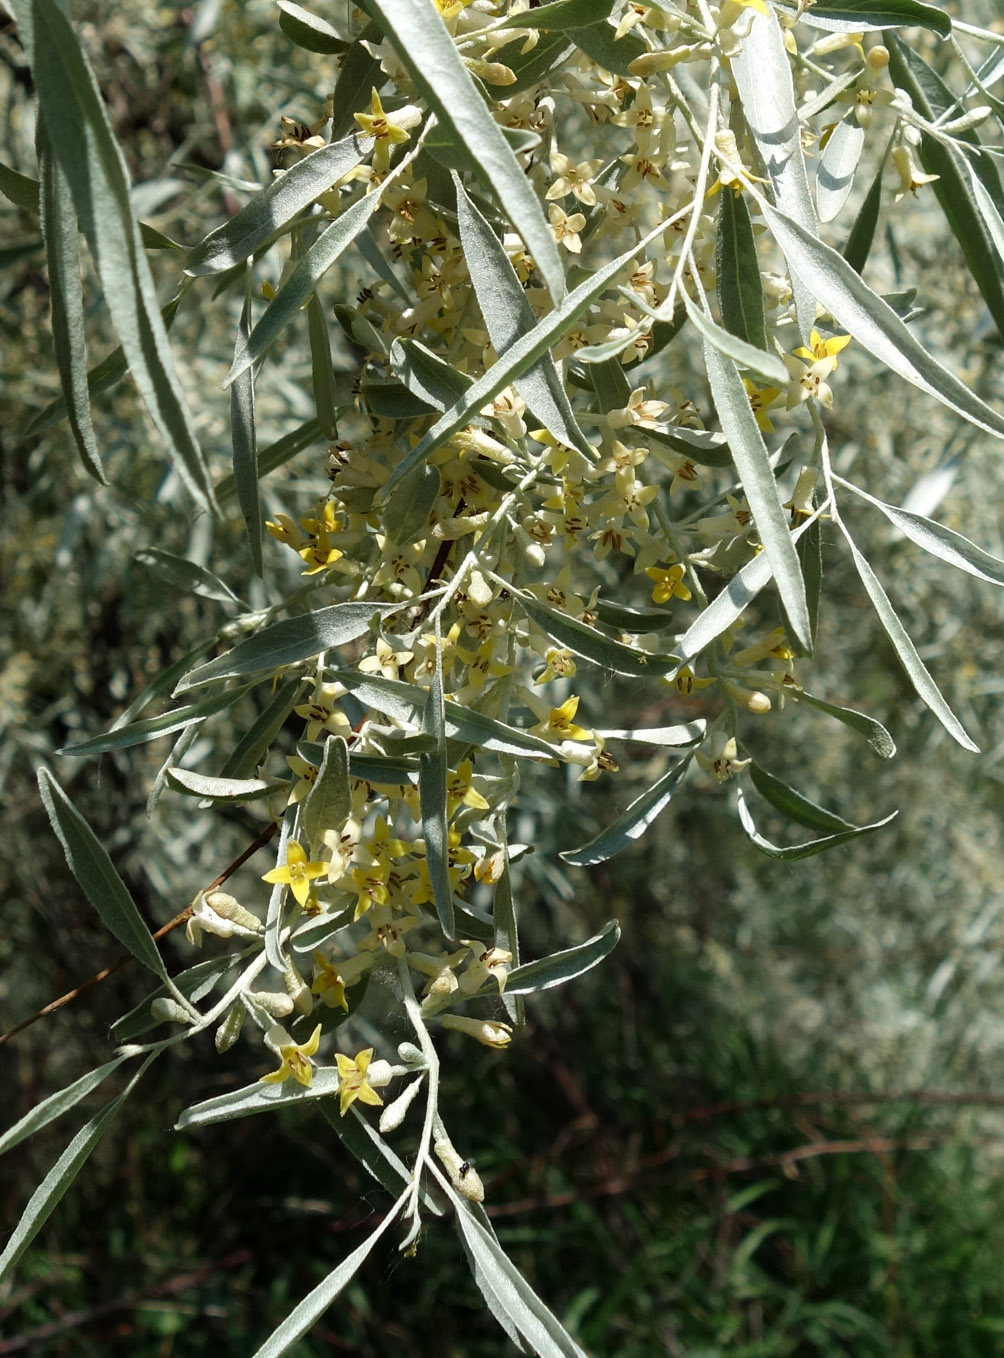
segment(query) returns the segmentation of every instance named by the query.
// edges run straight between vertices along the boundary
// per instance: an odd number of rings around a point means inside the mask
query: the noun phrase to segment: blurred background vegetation
[[[900,746],[891,764],[806,708],[750,732],[758,761],[859,824],[900,808],[888,829],[823,857],[782,864],[759,856],[739,831],[731,790],[693,784],[634,851],[589,872],[563,870],[556,856],[630,798],[639,767],[593,786],[539,778],[526,789],[515,836],[538,846],[524,862],[518,902],[534,954],[589,936],[613,913],[625,930],[618,952],[585,979],[533,1002],[526,1036],[506,1055],[458,1047],[449,1066],[448,1121],[465,1127],[501,1241],[586,1349],[600,1358],[809,1355],[995,1355],[1004,1351],[1004,1005],[1001,997],[1004,621],[993,588],[938,566],[862,509],[854,525],[942,688],[985,754],[971,758],[952,744],[904,680],[840,550],[826,548],[828,601],[807,688],[880,717]],[[8,1028],[118,956],[66,869],[35,790],[35,767],[48,763],[107,846],[153,928],[170,919],[262,830],[259,813],[242,808],[201,818],[169,791],[147,818],[144,802],[169,749],[165,740],[90,762],[56,756],[58,748],[106,729],[147,682],[227,621],[227,606],[178,591],[135,555],[153,545],[210,565],[251,606],[268,597],[249,577],[240,526],[194,519],[127,381],[97,400],[109,489],[88,480],[61,424],[28,438],[23,431],[57,394],[38,223],[0,200],[0,375],[7,413],[0,432],[0,782],[5,833],[0,840],[0,1028]],[[184,1135],[169,1130],[181,1106],[256,1078],[258,1054],[240,1045],[226,1061],[199,1064],[185,1047],[152,1069],[0,1297],[0,1355],[247,1355],[389,1205],[316,1119],[250,1119]],[[266,181],[281,114],[312,122],[332,85],[332,61],[291,47],[268,0],[153,7],[75,6],[146,219],[188,246],[242,202],[241,181]],[[831,432],[839,469],[868,464],[867,487],[893,503],[910,502],[1001,554],[999,450],[975,431],[959,432],[940,408],[880,375],[852,348]],[[473,1358],[511,1351],[481,1303],[449,1226],[429,1229],[413,1261],[388,1244],[295,1352]],[[931,201],[888,211],[868,274],[874,286],[918,286],[922,332],[992,403],[1001,401],[1001,346]],[[109,1053],[108,1025],[150,988],[128,967],[0,1048],[7,1124]],[[232,351],[233,310],[184,304],[172,332],[184,384],[218,476],[229,460],[228,397],[219,388]],[[311,418],[309,356],[287,346],[257,386],[262,445]],[[12,25],[0,28],[3,161],[34,175],[30,83]],[[5,1159],[0,1216],[10,1227],[69,1135],[57,1122]],[[271,508],[302,509],[324,488],[323,443],[314,443],[267,484]],[[675,702],[622,686],[603,701],[665,720]],[[92,361],[114,347],[90,277]],[[191,963],[191,949],[175,934],[162,945],[177,967]],[[179,264],[152,256],[167,299]],[[268,698],[253,693],[236,716],[244,730]],[[267,558],[267,578],[290,569],[278,547]],[[685,336],[673,351],[685,371]]]

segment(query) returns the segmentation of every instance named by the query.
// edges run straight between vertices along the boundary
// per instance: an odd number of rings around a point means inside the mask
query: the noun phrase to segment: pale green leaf
[[[249,691],[250,684],[212,695],[192,704],[169,711],[156,717],[143,719],[116,727],[105,734],[91,738],[60,750],[61,756],[91,756],[143,744],[167,734],[180,730],[232,706]]]
[[[865,132],[854,119],[850,118],[837,123],[818,160],[816,172],[816,204],[820,222],[833,221],[841,211],[853,185],[854,176],[864,144]]]
[[[505,994],[524,995],[561,985],[582,975],[603,960],[613,950],[620,938],[620,926],[616,920],[610,920],[598,934],[583,943],[533,962],[515,968],[508,973]]]
[[[72,27],[55,0],[12,0],[12,7],[31,68],[42,118],[50,140],[50,149],[70,187],[78,219],[102,283],[103,292],[131,372],[181,480],[202,507],[216,508],[208,472],[175,371],[152,277],[132,210],[125,162],[112,130],[97,83]]]
[[[950,708],[925,666],[876,575],[845,529],[844,535],[852,554],[856,568],[867,593],[902,665],[918,694],[950,734],[963,748],[978,753],[979,749],[968,735]]]
[[[259,577],[263,575],[262,539],[263,523],[259,486],[255,408],[254,372],[250,366],[231,386],[232,459],[234,484],[239,506],[244,519],[252,568]],[[236,348],[238,352],[248,343],[251,327],[251,304],[252,270],[248,265],[245,278],[245,299],[237,329]]]
[[[41,186],[41,224],[48,267],[54,352],[72,433],[85,468],[102,484],[107,484],[92,425],[87,377],[84,313],[78,241],[78,226],[69,184],[58,162],[49,149],[44,122],[40,121],[37,133]]]
[[[241,602],[229,587],[217,576],[204,567],[177,555],[155,547],[145,547],[134,555],[136,560],[154,569],[172,586],[224,604],[241,606]]]
[[[914,26],[927,28],[943,37],[948,37],[951,32],[951,19],[944,9],[914,0],[821,0],[809,11],[804,12],[805,21],[812,26],[834,31],[851,32]]]
[[[892,758],[896,752],[896,746],[889,732],[875,719],[853,710],[826,702],[800,689],[795,689],[792,695],[796,701],[803,702],[833,717],[863,737],[879,757]]]
[[[454,174],[458,220],[463,251],[489,336],[496,353],[503,356],[519,338],[533,329],[536,319],[523,287],[501,241],[467,195],[458,175]],[[577,448],[589,460],[595,460],[595,453],[578,425],[555,361],[550,353],[546,353],[515,380],[516,389],[530,410],[558,442]]]
[[[246,778],[254,774],[265,755],[272,745],[294,704],[304,681],[297,675],[278,687],[265,707],[228,756],[220,773],[221,778]]]
[[[883,166],[880,166],[864,200],[842,251],[844,257],[850,266],[860,274],[863,270],[869,256],[874,239],[881,208]]]
[[[749,212],[744,195],[726,187],[722,190],[717,229],[715,283],[720,313],[725,329],[762,353],[767,351],[767,337],[763,293],[756,244]]]
[[[405,1198],[401,1197],[372,1233],[302,1300],[255,1353],[252,1358],[279,1358],[309,1330],[355,1275],[379,1239],[395,1220]]]
[[[656,728],[610,729],[600,730],[595,733],[604,740],[621,740],[641,743],[664,747],[686,747],[699,743],[705,734],[707,723],[703,718],[688,723]]]
[[[778,860],[789,861],[805,858],[830,849],[856,838],[873,833],[890,823],[898,813],[894,812],[882,820],[863,827],[852,827],[845,830],[824,835],[817,839],[793,846],[777,846],[759,833],[744,798],[741,788],[737,788],[738,813],[743,829],[754,846],[767,856]]]
[[[774,202],[813,236],[816,231],[816,218],[809,187],[801,141],[801,129],[796,109],[790,61],[777,17],[753,12],[749,33],[731,63],[732,74],[738,89],[743,112],[774,194]],[[792,282],[799,329],[806,344],[815,320],[815,309],[808,280],[796,274]]]
[[[755,761],[751,761],[748,772],[753,785],[763,798],[783,816],[813,830],[823,833],[838,833],[857,828],[843,818],[832,813],[814,803],[789,785],[759,766]]]
[[[381,20],[388,38],[416,86],[440,122],[452,130],[470,154],[535,261],[555,305],[565,294],[564,274],[559,254],[538,198],[523,169],[477,89],[432,0],[367,0],[367,9]]]
[[[87,823],[46,768],[38,770],[39,791],[50,822],[63,847],[67,862],[74,877],[110,932],[140,961],[162,979],[168,979],[165,967],[149,929],[106,852]]]
[[[456,935],[452,889],[449,872],[449,836],[447,814],[447,794],[448,772],[446,748],[446,723],[441,672],[438,664],[423,708],[422,731],[435,740],[435,750],[420,756],[419,786],[422,830],[426,846],[426,861],[440,926],[447,939],[453,939]]]
[[[374,602],[334,604],[307,614],[273,623],[216,659],[189,672],[174,691],[181,693],[211,681],[276,669],[311,659],[324,650],[338,647],[358,638],[366,632],[374,619],[398,610],[403,605]]]
[[[648,652],[612,639],[590,626],[550,607],[529,593],[511,588],[510,592],[533,623],[561,646],[601,667],[618,673],[639,677],[657,678],[678,666],[680,660],[674,655]]]
[[[903,535],[932,555],[973,576],[999,586],[1004,586],[1004,561],[980,548],[962,535],[922,515],[887,504],[842,478],[834,477],[835,483],[843,486],[881,511]]]
[[[759,349],[716,323],[688,299],[687,304],[689,320],[699,331],[706,342],[705,349],[709,345],[744,370],[749,370],[773,383],[788,384],[788,371],[781,359],[775,354]]]
[[[641,837],[671,800],[690,763],[689,756],[674,766],[633,802],[606,828],[580,848],[559,853],[562,860],[573,866],[588,866],[605,861]]]
[[[289,779],[242,779],[216,778],[200,774],[194,771],[172,766],[167,769],[167,778],[170,784],[182,793],[200,797],[215,802],[234,803],[257,800],[263,797],[277,795],[289,789]]]
[[[186,273],[197,276],[222,272],[241,263],[263,248],[305,209],[362,160],[366,150],[366,141],[354,134],[315,150],[297,162],[257,194],[233,217],[210,233],[190,251],[186,260]]]
[[[130,1056],[121,1054],[73,1082],[65,1088],[49,1096],[33,1107],[15,1124],[0,1136],[0,1155],[60,1117],[75,1106],[119,1067]]]
[[[428,534],[430,515],[439,497],[442,485],[442,477],[438,468],[429,464],[421,464],[414,467],[404,479],[395,487],[386,503],[382,518],[389,548],[409,545]]]
[[[268,305],[251,332],[245,344],[239,346],[223,386],[230,384],[265,353],[304,304],[314,295],[318,282],[343,252],[356,238],[365,226],[379,202],[379,191],[366,195],[346,209],[318,237],[298,262]],[[333,408],[333,395],[329,392],[324,399],[329,417]],[[323,431],[324,421],[319,409],[318,421]]]
[[[321,849],[324,830],[340,827],[351,813],[352,805],[349,775],[349,751],[344,737],[332,734],[328,736],[324,744],[324,752],[317,778],[305,801],[302,822],[313,856]]]
[[[471,384],[472,379],[453,365],[435,354],[419,341],[399,338],[394,340],[389,353],[391,370],[409,392],[434,409],[444,411],[462,397]]]
[[[322,54],[335,55],[345,52],[349,45],[336,29],[322,19],[290,0],[278,0],[280,29],[291,42],[305,50]]]
[[[467,1202],[451,1191],[456,1209],[457,1223],[473,1263],[475,1279],[495,1313],[502,1312],[539,1358],[587,1358],[584,1352],[534,1292],[525,1278],[504,1252],[491,1231],[477,1219]]]
[[[132,1042],[162,1024],[163,1020],[155,1018],[151,1012],[153,1000],[175,995],[179,992],[196,1005],[208,995],[247,957],[259,953],[259,945],[255,942],[242,951],[217,955],[205,959],[172,978],[172,989],[162,985],[149,994],[136,1006],[111,1026],[111,1037],[118,1043]]]
[[[803,579],[786,512],[782,506],[770,461],[747,394],[735,364],[706,342],[704,349],[706,367],[717,414],[729,443],[734,461],[791,629],[800,646],[807,652],[811,649],[811,627]]]
[[[791,267],[810,280],[815,297],[831,313],[839,327],[848,332],[887,367],[979,427],[998,437],[1004,437],[1004,417],[992,409],[931,356],[890,306],[868,287],[845,259],[794,221],[760,198],[760,206]]]
[[[264,477],[284,465],[298,453],[323,438],[317,420],[312,418],[267,446],[257,454],[257,473],[256,484]],[[217,501],[223,506],[237,495],[239,504],[244,502],[239,498],[235,476],[231,474],[224,478],[216,488]]]
[[[566,35],[597,64],[613,74],[630,75],[630,64],[649,49],[637,33],[629,30],[617,39],[615,35],[615,29],[605,21],[566,30]]]

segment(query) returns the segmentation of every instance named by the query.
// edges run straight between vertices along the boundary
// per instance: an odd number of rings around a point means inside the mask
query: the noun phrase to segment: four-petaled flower
[[[355,1099],[370,1105],[377,1106],[383,1105],[383,1099],[369,1083],[367,1079],[367,1072],[374,1054],[374,1048],[368,1048],[359,1052],[354,1059],[340,1053],[335,1053],[339,1080],[338,1090],[340,1105],[340,1114],[343,1118]]]
[[[317,1051],[321,1034],[321,1024],[318,1024],[308,1040],[301,1044],[290,1041],[282,1042],[281,1038],[288,1035],[279,1024],[272,1030],[278,1040],[275,1044],[282,1063],[278,1069],[259,1078],[262,1082],[273,1083],[282,1083],[291,1076],[304,1087],[309,1087],[312,1081],[313,1067],[311,1059]]]
[[[328,862],[308,861],[305,851],[296,840],[291,840],[287,846],[287,860],[285,866],[280,866],[263,875],[263,880],[272,884],[287,884],[301,907],[306,905],[310,891],[310,882],[328,873]]]
[[[652,595],[653,601],[659,604],[665,603],[674,596],[688,602],[692,597],[690,589],[683,583],[685,571],[683,564],[677,563],[666,569],[655,567],[648,567],[645,572],[655,583]]]

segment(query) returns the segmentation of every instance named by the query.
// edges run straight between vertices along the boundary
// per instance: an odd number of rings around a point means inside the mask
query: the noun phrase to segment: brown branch
[[[4,1033],[0,1037],[0,1045],[2,1045],[38,1020],[58,1010],[88,991],[134,960],[132,952],[121,956],[114,962]],[[219,887],[249,858],[273,837],[278,827],[273,823],[204,890],[211,891]],[[190,918],[192,910],[191,904],[151,935],[157,942]],[[0,1348],[0,1353],[6,1351]]]

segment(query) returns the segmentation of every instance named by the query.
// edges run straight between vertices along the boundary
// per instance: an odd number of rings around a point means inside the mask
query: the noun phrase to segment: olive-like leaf
[[[805,22],[811,26],[833,31],[852,32],[901,27],[924,27],[945,38],[951,35],[951,19],[944,9],[914,0],[820,0],[812,9],[804,12]]]
[[[396,54],[441,124],[451,129],[469,153],[529,251],[556,305],[565,293],[564,273],[556,244],[536,194],[497,122],[480,96],[456,46],[432,0],[367,0],[366,9],[379,19]]]
[[[690,763],[689,755],[671,768],[633,802],[607,827],[591,840],[577,849],[561,852],[559,856],[572,866],[588,866],[605,861],[641,837],[671,800]]]
[[[819,219],[825,223],[835,219],[849,196],[865,139],[864,130],[852,119],[845,119],[836,125],[819,158],[816,171],[816,202]]]
[[[74,1107],[130,1057],[126,1054],[119,1054],[111,1060],[73,1082],[65,1088],[51,1095],[32,1108],[0,1137],[0,1154],[4,1153],[52,1122]]]
[[[875,719],[851,709],[826,702],[801,689],[797,689],[792,693],[796,701],[803,702],[833,717],[863,737],[881,758],[892,758],[896,752],[896,746],[889,732]]]
[[[781,359],[775,354],[756,348],[738,335],[718,325],[688,299],[687,305],[689,320],[699,330],[707,345],[711,346],[741,368],[750,370],[772,382],[786,384],[788,380],[788,371]]]
[[[219,273],[232,268],[263,248],[308,206],[359,163],[366,152],[366,140],[353,134],[318,149],[297,162],[257,194],[234,216],[206,236],[187,256],[185,271],[194,276]]]
[[[291,42],[305,50],[328,55],[337,55],[347,50],[349,43],[327,22],[290,0],[278,0],[280,29]]]
[[[524,995],[556,987],[579,977],[603,960],[613,950],[620,938],[620,926],[616,920],[610,920],[599,933],[583,943],[538,960],[516,967],[508,973],[505,994]]]
[[[323,438],[316,418],[312,418],[258,452],[256,467],[256,485],[264,477],[287,463],[298,453]],[[238,497],[238,502],[243,505],[239,495],[235,476],[229,473],[216,488],[217,502],[225,506],[233,497]]]
[[[214,802],[236,803],[254,800],[288,791],[289,779],[235,779],[211,777],[179,767],[170,767],[167,771],[167,778],[170,784],[183,793],[204,798]]]
[[[677,667],[679,660],[673,655],[647,652],[614,640],[586,624],[552,608],[527,592],[510,588],[512,594],[531,621],[561,646],[605,669],[630,676],[656,678]]]
[[[419,786],[422,829],[426,847],[426,861],[440,926],[448,940],[456,936],[452,889],[449,872],[449,835],[447,815],[447,790],[448,772],[446,748],[446,725],[441,674],[437,666],[425,703],[422,720],[423,733],[435,739],[435,749],[420,756]]]
[[[240,606],[241,602],[229,587],[217,576],[204,567],[177,555],[158,548],[146,547],[135,553],[135,560],[154,569],[172,586],[224,604]]]
[[[694,745],[700,742],[706,732],[707,724],[703,718],[688,723],[656,728],[624,728],[599,730],[595,733],[604,740],[621,740],[665,747],[684,747]]]
[[[767,337],[763,294],[757,250],[749,212],[744,196],[726,187],[721,193],[716,244],[716,276],[715,283],[722,323],[727,330],[761,352],[767,352]]]
[[[39,791],[51,825],[61,843],[71,872],[106,926],[131,954],[162,979],[167,979],[166,969],[149,929],[105,850],[83,817],[72,804],[61,787],[46,768],[38,770]]]
[[[468,375],[434,353],[419,341],[408,339],[394,339],[389,352],[391,370],[408,391],[432,408],[443,412],[464,395],[472,380]]]
[[[861,827],[855,827],[824,835],[814,840],[791,846],[779,846],[764,837],[758,830],[744,798],[741,788],[737,788],[738,811],[741,825],[751,842],[759,851],[772,858],[787,861],[797,860],[817,854],[859,837],[874,833],[890,823],[899,812],[894,812],[880,821]]]
[[[262,538],[263,522],[259,486],[255,408],[254,373],[250,366],[231,386],[232,457],[234,484],[239,506],[244,519],[252,567],[258,576],[263,576]],[[245,279],[245,298],[237,330],[236,347],[238,351],[248,344],[251,328],[251,298],[252,270],[248,266]]]
[[[211,681],[280,668],[313,658],[324,650],[338,647],[363,635],[375,618],[398,610],[402,604],[371,602],[358,602],[332,605],[301,616],[281,620],[266,627],[216,659],[189,672],[176,687],[175,693],[182,693]]]
[[[349,751],[344,737],[332,734],[325,740],[323,757],[316,780],[305,801],[303,812],[303,826],[312,854],[320,849],[324,831],[329,828],[341,826],[350,814],[352,807],[349,773]]]
[[[157,717],[142,719],[115,728],[103,735],[91,738],[60,750],[60,754],[68,756],[89,756],[132,747],[185,728],[233,705],[250,689],[250,684],[213,694],[195,703],[166,712]]]

